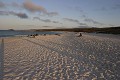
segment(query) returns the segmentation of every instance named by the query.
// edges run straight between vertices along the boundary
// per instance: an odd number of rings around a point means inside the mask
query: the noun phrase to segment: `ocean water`
[[[40,32],[36,31],[37,32],[33,31],[19,31],[5,30],[0,30],[0,37],[9,37],[22,36],[30,35],[35,34],[41,35],[44,34],[59,34],[59,32],[52,32],[50,31],[42,32],[38,31]]]

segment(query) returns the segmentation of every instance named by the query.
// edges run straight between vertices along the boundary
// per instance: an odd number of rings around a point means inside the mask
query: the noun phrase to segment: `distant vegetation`
[[[120,34],[120,26],[118,27],[114,27],[100,28],[94,28],[96,27],[90,28],[73,28],[59,29],[38,29],[34,31],[63,31],[76,32],[82,32],[95,33],[100,33],[113,34]]]
[[[10,31],[14,31],[14,29],[9,29]]]

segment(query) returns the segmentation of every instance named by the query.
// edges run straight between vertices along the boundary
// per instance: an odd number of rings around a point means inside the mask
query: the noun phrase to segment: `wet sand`
[[[45,36],[41,35],[34,38],[23,37],[19,38],[4,38],[4,80],[116,80],[120,79],[120,40],[117,38],[111,38],[99,36],[95,36],[87,34],[83,34],[83,36],[82,37],[78,37],[77,38],[78,34],[72,33],[64,33],[59,36],[57,35],[47,35]]]

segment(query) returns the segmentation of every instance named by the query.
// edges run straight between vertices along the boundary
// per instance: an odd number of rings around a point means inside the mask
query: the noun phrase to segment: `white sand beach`
[[[45,36],[41,35],[37,36],[34,38],[24,37],[4,38],[4,80],[116,80],[120,79],[120,36],[112,37],[114,35],[106,37],[103,33],[102,35],[104,36],[91,35],[93,34],[85,33],[81,33],[84,35],[81,37],[77,37],[79,33],[66,32],[68,33],[63,32],[60,36],[56,35],[47,35]],[[1,43],[1,38],[0,41]]]

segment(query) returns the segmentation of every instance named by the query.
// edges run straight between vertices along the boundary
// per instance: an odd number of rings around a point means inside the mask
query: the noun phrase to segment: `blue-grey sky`
[[[0,0],[0,29],[31,29],[56,28],[70,28],[87,27],[105,27],[120,26],[120,0]]]

